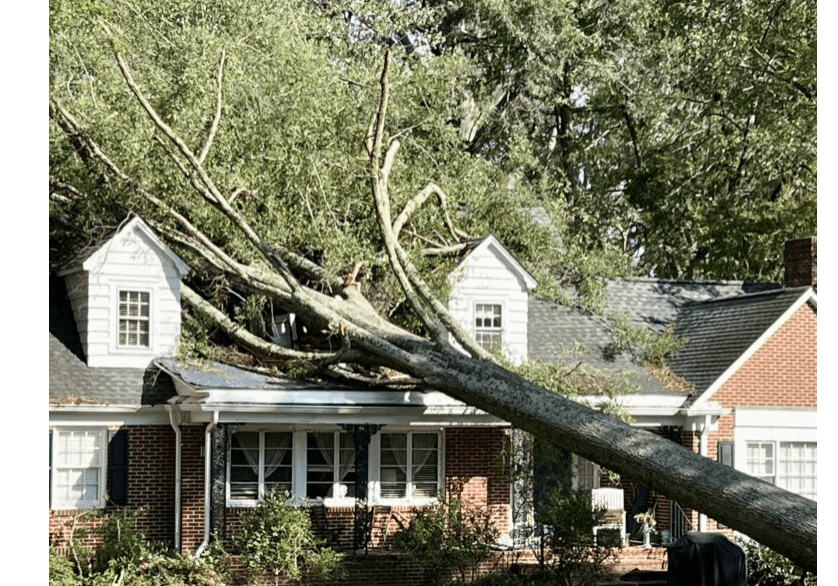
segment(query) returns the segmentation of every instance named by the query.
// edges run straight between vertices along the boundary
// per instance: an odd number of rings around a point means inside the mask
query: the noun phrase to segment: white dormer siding
[[[176,349],[180,333],[181,317],[180,295],[182,278],[188,271],[186,265],[160,241],[146,225],[137,218],[130,222],[79,266],[64,273],[69,296],[83,349],[90,367],[112,367],[145,368],[153,357],[171,355]],[[127,314],[120,316],[120,304]]]
[[[478,329],[484,329],[484,338],[494,337],[495,323],[487,323],[489,315],[496,319],[499,308],[502,349],[504,356],[515,364],[519,364],[527,359],[528,292],[536,286],[536,282],[500,242],[493,236],[489,236],[467,255],[449,277],[453,287],[447,305],[452,315],[474,339]]]

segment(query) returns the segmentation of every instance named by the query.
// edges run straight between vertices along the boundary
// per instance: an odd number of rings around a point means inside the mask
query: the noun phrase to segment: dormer
[[[59,275],[64,277],[77,328],[89,367],[145,368],[154,357],[170,355],[176,350],[180,333],[181,319],[180,293],[182,279],[189,271],[187,265],[163,243],[143,221],[135,217],[80,263],[61,271]]]
[[[452,287],[448,303],[449,311],[465,330],[480,344],[488,349],[501,348],[504,356],[515,364],[519,364],[527,359],[528,292],[536,287],[536,281],[515,258],[494,236],[490,235],[474,243],[459,265],[448,277]]]

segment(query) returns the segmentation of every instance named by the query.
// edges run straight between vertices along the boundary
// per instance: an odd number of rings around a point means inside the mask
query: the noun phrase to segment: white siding
[[[451,275],[453,285],[448,304],[449,310],[462,327],[473,336],[475,327],[475,304],[498,304],[502,305],[503,351],[505,356],[515,364],[519,364],[527,359],[528,288],[521,270],[508,261],[506,256],[496,244],[491,242],[480,246],[471,253]]]
[[[171,355],[176,349],[180,332],[181,318],[180,295],[180,275],[172,259],[138,227],[122,231],[91,256],[85,264],[87,270],[67,275],[67,283],[81,340],[89,366],[145,368],[155,356]],[[149,292],[150,298],[149,348],[135,347],[127,348],[118,346],[118,295],[120,290]]]

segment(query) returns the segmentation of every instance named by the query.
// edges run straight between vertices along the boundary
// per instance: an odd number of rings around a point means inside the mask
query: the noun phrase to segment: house
[[[533,297],[534,281],[495,238],[488,237],[472,244],[467,255],[452,276],[450,311],[478,342],[499,346],[511,361],[536,360],[549,363],[568,359],[602,373],[629,376],[637,392],[619,397],[618,404],[635,425],[678,442],[694,451],[808,497],[817,498],[817,242],[815,237],[789,242],[786,248],[786,288],[776,284],[733,281],[680,281],[646,278],[629,278],[607,281],[605,308],[601,316]],[[650,509],[655,511],[659,529],[673,538],[688,530],[718,527],[697,512],[684,509],[624,477],[617,483],[623,490],[629,532],[637,528],[632,516]],[[614,344],[617,322],[661,334],[673,327],[675,335],[685,346],[668,360],[668,372],[654,374],[636,353]],[[596,464],[574,457],[573,487],[595,491],[611,483]],[[589,389],[578,398],[595,407],[614,399]]]
[[[486,509],[502,532],[510,527],[509,489],[498,464],[509,433],[509,424],[435,391],[389,390],[298,380],[262,374],[213,362],[184,360],[177,357],[181,315],[180,286],[189,268],[137,217],[50,278],[49,397],[50,471],[49,538],[51,546],[65,550],[74,528],[96,526],[98,519],[82,519],[84,512],[101,511],[106,515],[120,507],[141,513],[138,527],[152,540],[172,545],[184,552],[200,553],[215,534],[230,548],[241,514],[255,506],[270,490],[287,490],[293,503],[312,507],[316,529],[346,550],[388,551],[395,533],[409,522],[415,507],[437,502],[445,495],[458,497]],[[375,571],[375,556],[366,556],[356,572]],[[417,570],[405,565],[405,576]],[[84,538],[95,544],[93,531]]]
[[[294,504],[310,506],[316,529],[338,547],[368,553],[353,560],[353,571],[368,584],[389,579],[375,572],[387,555],[387,568],[419,583],[418,569],[388,554],[395,534],[409,522],[414,509],[453,495],[488,510],[500,531],[510,535],[531,521],[526,494],[503,477],[499,461],[516,434],[507,423],[434,390],[397,391],[284,378],[211,362],[178,358],[181,280],[190,269],[136,217],[50,277],[50,474],[49,545],[65,549],[74,527],[100,521],[79,519],[87,511],[111,512],[121,507],[140,512],[139,527],[150,538],[198,555],[216,535],[230,548],[240,517],[273,490],[286,490]],[[575,347],[577,359],[601,368],[630,373],[641,391],[620,399],[636,425],[675,439],[700,453],[816,498],[816,292],[808,286],[784,288],[736,282],[675,282],[650,279],[626,279],[609,283],[606,316],[595,316],[533,297],[536,281],[501,243],[492,236],[472,243],[451,278],[450,311],[481,345],[502,350],[512,362],[556,360]],[[669,367],[686,385],[659,381],[632,354],[614,348],[610,315],[618,313],[635,324],[661,332],[671,324],[689,341]],[[614,490],[620,491],[629,526],[632,513],[655,505],[660,527],[672,531],[707,526],[710,522],[623,478],[615,488],[594,463],[574,459],[574,487],[601,491],[613,501]],[[809,252],[800,256],[816,261],[816,241],[809,240]],[[607,398],[590,393],[580,399],[598,405]]]

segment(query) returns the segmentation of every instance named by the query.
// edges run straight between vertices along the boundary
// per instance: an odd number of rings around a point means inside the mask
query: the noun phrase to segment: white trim
[[[52,433],[51,482],[50,491],[51,495],[50,504],[50,509],[56,511],[82,510],[99,509],[105,507],[105,498],[107,479],[109,436],[108,427],[99,426],[93,427],[57,426],[49,428]],[[74,432],[94,432],[98,434],[100,443],[99,452],[97,492],[96,501],[77,501],[73,502],[60,500],[57,496],[57,480],[59,445],[59,436],[63,433],[71,433]],[[91,469],[91,466],[70,466],[61,466],[60,469]]]
[[[817,305],[817,297],[813,289],[809,288],[804,292],[800,296],[765,332],[732,364],[695,400],[694,405],[706,403],[713,394],[718,390],[757,352],[805,303],[810,302],[816,309]]]

